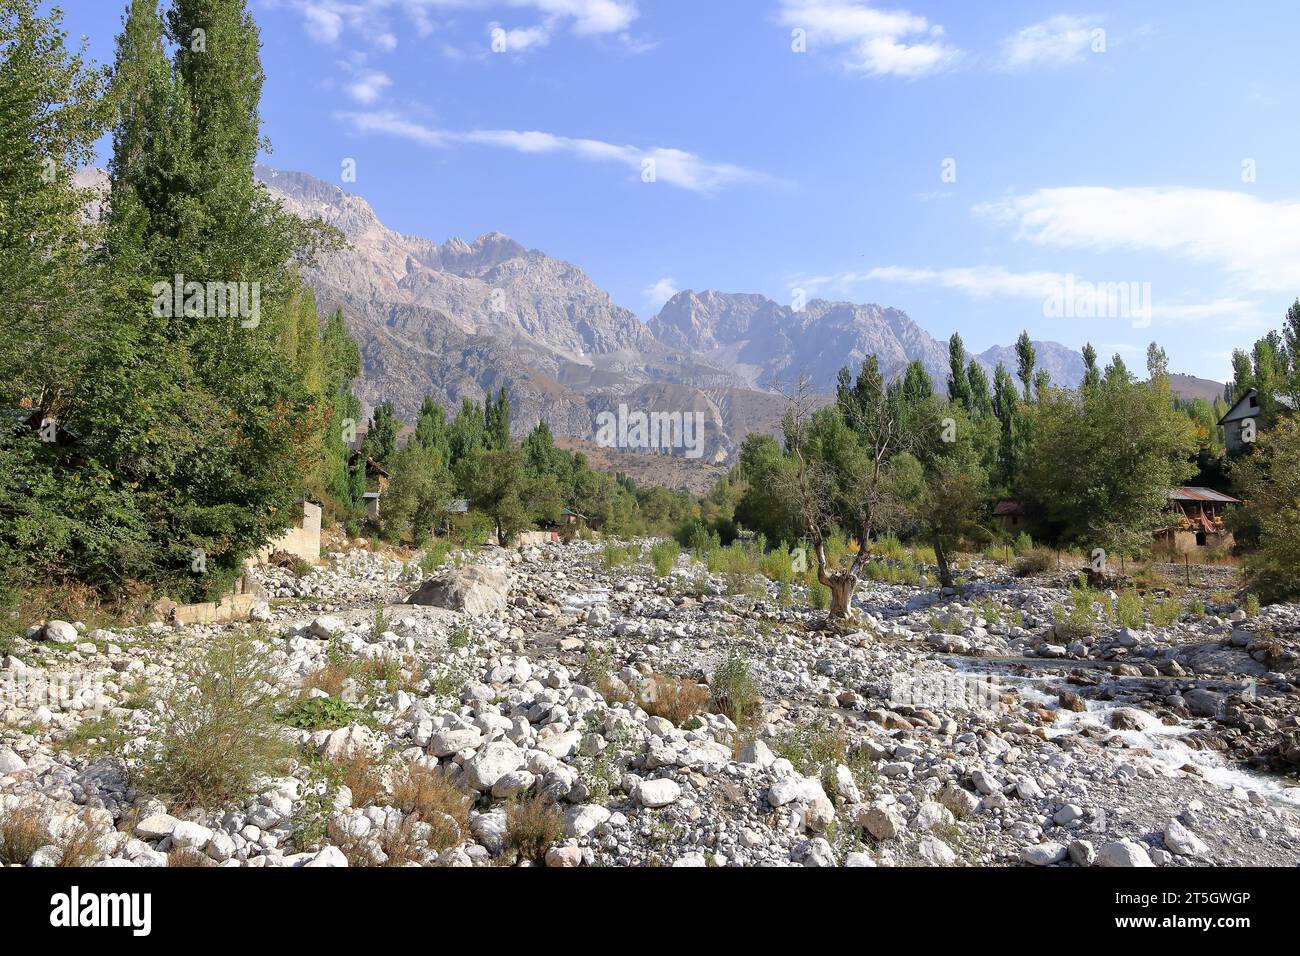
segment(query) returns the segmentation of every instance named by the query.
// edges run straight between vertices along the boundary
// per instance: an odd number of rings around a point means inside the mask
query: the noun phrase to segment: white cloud
[[[340,14],[326,7],[313,4],[309,4],[303,9],[304,21],[304,28],[310,37],[318,42],[329,43],[337,40],[342,31],[343,25],[343,19]]]
[[[462,145],[492,146],[526,154],[567,154],[586,161],[618,163],[643,177],[648,167],[653,170],[655,182],[663,182],[695,192],[708,193],[729,185],[770,181],[766,175],[732,164],[711,162],[685,151],[663,147],[641,148],[582,138],[571,138],[540,131],[494,130],[454,131],[428,127],[391,112],[339,113],[339,118],[348,122],[361,132],[399,136],[432,148],[450,148]]]
[[[511,0],[513,6],[535,7],[542,13],[554,16],[573,18],[575,32],[588,35],[616,33],[626,30],[639,15],[635,0]]]
[[[506,7],[541,16],[541,24],[508,30],[512,42],[508,49],[522,49],[543,44],[558,30],[567,25],[579,36],[624,35],[640,14],[635,0],[288,0],[303,16],[305,29],[311,38],[322,43],[336,43],[345,29],[353,31],[381,49],[393,49],[398,41],[389,23],[392,14],[399,13],[407,19],[420,37],[427,37],[435,28],[434,17],[439,15],[496,10]]]
[[[882,265],[863,272],[851,272],[808,278],[792,283],[810,290],[828,288],[843,293],[856,286],[876,282],[930,286],[955,291],[974,299],[1006,298],[1042,301],[1058,294],[1065,288],[1083,288],[1091,281],[1082,276],[1052,271],[1013,272],[1000,266],[985,266],[932,269]],[[1258,324],[1260,307],[1258,302],[1232,297],[1222,297],[1206,302],[1170,303],[1161,301],[1157,287],[1155,300],[1150,303],[1151,318],[1163,324],[1194,324],[1211,321],[1218,328],[1240,327],[1253,328]],[[1091,280],[1093,286],[1123,283],[1132,286],[1136,280],[1116,277],[1103,280]]]
[[[391,85],[391,79],[381,71],[373,70],[365,70],[360,73],[346,88],[350,96],[359,103],[370,105],[379,99],[384,89]]]
[[[1003,40],[1002,67],[1013,70],[1044,66],[1051,67],[1081,62],[1093,48],[1095,42],[1100,42],[1104,50],[1105,36],[1097,19],[1058,15],[1025,28]]]
[[[488,30],[495,44],[500,36],[501,52],[518,52],[537,46],[544,46],[549,43],[552,34],[549,26],[539,26],[522,29],[506,29],[499,23],[494,21],[488,24]]]
[[[1300,202],[1264,200],[1236,191],[1167,187],[1145,188],[1067,187],[1042,189],[1034,193],[976,206],[974,212],[1017,227],[1016,237],[1038,245],[1099,251],[1128,250],[1161,252],[1185,257],[1195,262],[1217,265],[1253,292],[1293,290],[1300,286]]]
[[[643,290],[643,294],[650,305],[657,309],[661,307],[670,299],[679,292],[674,279],[669,277],[665,277],[658,280],[650,286]]]
[[[806,31],[810,46],[821,44],[846,48],[845,63],[848,68],[874,75],[891,75],[917,77],[939,72],[951,66],[960,57],[960,51],[943,41],[944,32],[942,26],[932,25],[923,17],[901,10],[880,10],[856,0],[780,0],[779,22],[785,26]]]

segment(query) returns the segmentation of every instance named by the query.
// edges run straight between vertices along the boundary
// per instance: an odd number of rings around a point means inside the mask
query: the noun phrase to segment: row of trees
[[[817,561],[819,581],[830,589],[832,616],[850,613],[853,588],[864,570],[873,537],[890,532],[927,541],[935,550],[942,584],[952,584],[948,556],[959,540],[990,541],[992,504],[1007,496],[1024,502],[1038,540],[1116,554],[1140,554],[1151,550],[1152,531],[1167,524],[1167,489],[1193,480],[1234,490],[1249,503],[1233,517],[1239,541],[1254,549],[1248,563],[1248,585],[1269,600],[1300,594],[1300,458],[1300,424],[1281,412],[1300,398],[1300,305],[1298,301],[1286,316],[1283,330],[1258,341],[1251,355],[1235,353],[1236,375],[1222,401],[1182,401],[1172,392],[1166,353],[1153,343],[1147,351],[1147,379],[1134,377],[1118,354],[1102,369],[1091,345],[1084,346],[1084,377],[1078,389],[1054,388],[1026,333],[1016,343],[1016,376],[999,363],[990,382],[982,367],[967,356],[959,336],[951,337],[947,399],[938,395],[922,365],[913,362],[893,384],[885,384],[874,356],[868,357],[855,377],[841,370],[834,405],[818,408],[803,387],[791,398],[782,443],[767,435],[751,435],[742,447],[738,472],[714,491],[734,501],[734,520],[777,541],[807,540]],[[1217,423],[1231,401],[1253,386],[1261,392],[1263,438],[1241,460],[1225,464]],[[825,542],[838,532],[860,543],[847,567],[830,566]]]
[[[548,424],[543,420],[517,445],[510,440],[510,401],[504,391],[480,404],[467,399],[450,422],[442,405],[426,397],[406,447],[397,449],[395,420],[383,405],[376,409],[363,447],[368,455],[386,466],[392,477],[382,505],[382,529],[387,538],[421,544],[441,525],[451,500],[463,497],[475,511],[488,516],[501,544],[535,524],[558,525],[566,509],[609,534],[626,535],[653,530],[668,531],[698,514],[698,506],[688,494],[662,488],[638,489],[629,478],[593,471],[584,455],[558,448]]]
[[[288,215],[253,178],[253,164],[263,140],[258,109],[262,82],[258,31],[242,0],[172,0],[161,16],[152,0],[131,0],[111,71],[91,65],[82,51],[69,51],[57,11],[41,17],[36,0],[7,0],[0,11],[0,207],[0,410],[0,563],[6,591],[71,577],[115,593],[137,581],[182,598],[198,598],[227,588],[246,555],[291,522],[294,500],[304,492],[351,500],[356,482],[348,470],[342,423],[361,409],[349,389],[360,359],[337,313],[323,322],[297,270],[318,251],[339,243],[338,234]],[[74,172],[92,161],[96,141],[108,131],[113,144],[107,197],[79,188]],[[245,310],[213,306],[212,290],[240,284]]]
[[[889,532],[924,540],[934,548],[942,584],[952,585],[950,555],[961,539],[991,540],[991,504],[1002,496],[1016,495],[1041,517],[1040,535],[1055,541],[1121,551],[1146,543],[1162,519],[1167,489],[1194,473],[1195,433],[1189,418],[1176,408],[1166,372],[1139,383],[1117,356],[1104,370],[1097,367],[1095,349],[1085,349],[1086,379],[1077,391],[1054,388],[1044,370],[1035,368],[1034,348],[1026,334],[1017,343],[1018,368],[1015,378],[999,363],[991,384],[980,365],[968,359],[958,335],[950,341],[951,372],[947,399],[938,394],[925,370],[915,362],[893,384],[886,384],[874,356],[868,357],[855,377],[841,370],[835,404],[818,408],[804,389],[792,398],[780,444],[772,436],[751,435],[742,447],[738,477],[745,485],[736,505],[736,520],[776,541],[807,540],[818,565],[818,580],[830,590],[832,616],[850,614],[853,590],[865,569],[873,538]],[[825,542],[835,532],[850,536],[860,545],[847,567],[830,566]]]

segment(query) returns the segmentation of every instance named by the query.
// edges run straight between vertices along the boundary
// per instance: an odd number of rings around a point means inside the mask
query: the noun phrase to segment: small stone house
[[[1226,527],[1225,518],[1229,509],[1241,505],[1241,500],[1211,489],[1192,487],[1171,488],[1168,494],[1170,523],[1155,532],[1156,541],[1175,553],[1194,553],[1207,549],[1228,550],[1235,544],[1232,533]]]
[[[1025,529],[1026,522],[1024,507],[1020,501],[1014,500],[1002,500],[996,505],[993,512],[994,520],[1004,532],[1015,534]]]

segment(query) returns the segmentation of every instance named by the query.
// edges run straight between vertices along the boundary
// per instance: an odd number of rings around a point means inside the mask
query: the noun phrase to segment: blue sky
[[[264,41],[264,124],[279,168],[307,171],[366,197],[388,226],[439,240],[496,230],[582,267],[621,304],[646,317],[675,288],[759,292],[788,303],[798,294],[896,306],[940,338],[958,330],[972,351],[1011,342],[1021,329],[1077,348],[1088,340],[1139,369],[1152,337],[1167,347],[1173,369],[1224,380],[1231,352],[1276,326],[1300,290],[1300,73],[1294,68],[1300,9],[1294,2],[1069,4],[822,0],[251,0]],[[124,2],[64,0],[65,26],[109,61]],[[1090,283],[1123,283],[1134,305],[1106,317],[1048,307],[1053,294]],[[339,182],[345,159],[356,160],[356,183]]]

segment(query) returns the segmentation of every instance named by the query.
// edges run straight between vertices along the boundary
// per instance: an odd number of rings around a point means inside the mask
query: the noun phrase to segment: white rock
[[[611,812],[603,806],[591,804],[573,807],[567,810],[565,816],[565,832],[567,837],[580,839],[589,835],[611,818]]]
[[[349,866],[348,860],[340,848],[331,845],[325,847],[307,862],[302,865],[306,868],[336,868]]]
[[[643,781],[638,789],[638,798],[641,805],[650,808],[657,808],[669,805],[677,800],[681,793],[681,788],[674,780],[664,778]]]
[[[534,784],[536,777],[533,773],[525,769],[517,769],[502,775],[493,785],[491,789],[492,796],[497,799],[504,800],[528,791]]]
[[[25,761],[16,754],[13,750],[8,747],[0,747],[0,774],[10,774],[19,772],[27,769],[27,765]]]
[[[470,786],[479,791],[489,791],[503,776],[522,767],[525,762],[524,754],[512,744],[504,741],[497,741],[488,744],[481,749],[465,765],[465,779]]]
[[[184,848],[203,848],[214,838],[214,831],[199,824],[187,821],[179,821],[174,827],[171,834],[173,845]]]
[[[483,739],[482,734],[478,728],[447,728],[435,732],[429,742],[429,752],[438,757],[446,757],[463,750],[478,749]]]
[[[1189,829],[1176,819],[1171,819],[1164,830],[1164,841],[1167,848],[1175,854],[1186,856],[1204,856],[1209,854],[1209,847]]]
[[[343,621],[336,617],[330,616],[322,616],[313,620],[308,628],[309,634],[322,639],[327,639],[346,628]]]
[[[545,858],[546,867],[573,868],[580,866],[582,858],[582,851],[577,845],[567,844],[562,846],[554,846],[548,849]]]
[[[956,854],[946,843],[932,835],[926,835],[920,840],[919,851],[921,856],[928,864],[936,866],[948,866],[955,862]]]
[[[146,817],[135,824],[134,834],[144,840],[157,840],[170,836],[181,821],[174,817],[164,813],[158,813]]]
[[[896,838],[906,825],[901,815],[893,808],[879,803],[862,808],[858,815],[856,822],[865,828],[876,840],[887,841]]]
[[[68,622],[60,620],[50,620],[44,627],[41,633],[44,640],[54,641],[60,643],[69,643],[75,641],[79,638],[79,633],[74,625]]]
[[[1067,857],[1067,847],[1059,843],[1049,842],[1030,846],[1023,847],[1020,852],[1020,859],[1024,862],[1036,866],[1046,866],[1061,862]]]
[[[1105,844],[1098,848],[1095,863],[1102,867],[1150,867],[1154,866],[1145,847],[1134,841],[1126,839]]]

